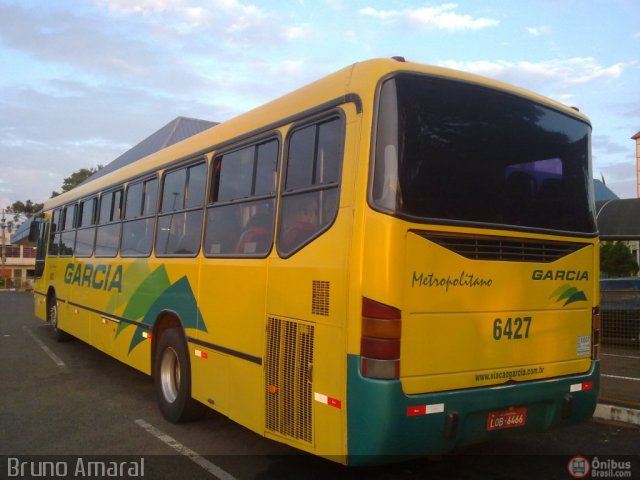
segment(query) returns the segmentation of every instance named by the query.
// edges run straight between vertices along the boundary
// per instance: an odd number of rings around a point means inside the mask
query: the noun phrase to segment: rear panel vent
[[[327,281],[312,280],[312,314],[324,316],[329,316],[329,293],[330,283]]]
[[[528,239],[509,239],[498,237],[463,235],[444,235],[433,232],[415,232],[422,237],[469,259],[478,260],[525,262],[537,262],[550,263],[575,252],[587,245],[579,243],[547,241]]]
[[[312,399],[312,377],[314,334],[314,327],[311,325],[270,317],[267,324],[267,346],[265,366],[266,404],[266,428],[271,431],[309,443],[313,442]]]

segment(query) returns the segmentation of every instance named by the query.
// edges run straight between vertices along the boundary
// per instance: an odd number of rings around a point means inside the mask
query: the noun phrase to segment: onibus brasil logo
[[[591,472],[591,477],[602,478],[632,478],[631,465],[631,461],[612,458],[600,459],[597,456],[590,460],[582,455],[577,455],[569,460],[567,467],[569,473],[573,478],[582,479],[587,477]]]

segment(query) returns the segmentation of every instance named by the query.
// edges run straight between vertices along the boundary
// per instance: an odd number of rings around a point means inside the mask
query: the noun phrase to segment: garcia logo
[[[584,292],[568,284],[564,284],[556,289],[550,296],[549,298],[556,298],[556,303],[565,300],[563,307],[575,302],[582,301],[587,301],[587,298]]]
[[[532,280],[554,280],[577,281],[589,280],[589,272],[581,270],[533,270],[532,275]]]

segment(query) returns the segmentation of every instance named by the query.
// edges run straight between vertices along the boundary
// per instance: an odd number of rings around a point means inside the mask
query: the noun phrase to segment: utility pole
[[[5,213],[5,208],[2,208],[1,213],[0,223],[1,235],[1,251],[0,258],[1,256],[0,271],[0,277],[2,280],[2,287],[6,287],[5,266],[6,262],[5,237],[6,224]]]

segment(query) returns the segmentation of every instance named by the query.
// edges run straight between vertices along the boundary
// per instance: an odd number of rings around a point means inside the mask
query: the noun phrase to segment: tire
[[[52,295],[49,300],[47,304],[47,319],[51,326],[52,330],[52,335],[54,339],[58,342],[64,342],[69,341],[72,337],[67,333],[60,329],[58,325],[59,316],[59,312],[57,300],[56,296]]]
[[[195,420],[202,417],[208,408],[191,398],[191,381],[189,356],[187,346],[179,328],[170,328],[164,332],[159,340],[154,361],[154,381],[159,407],[165,419],[173,423],[178,423]]]

